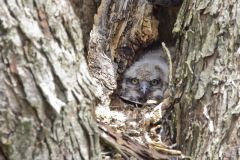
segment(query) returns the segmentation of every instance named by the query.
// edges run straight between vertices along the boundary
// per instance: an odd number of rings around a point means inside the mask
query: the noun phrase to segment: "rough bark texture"
[[[79,18],[80,21],[83,34],[83,39],[84,45],[86,48],[87,50],[88,45],[90,32],[92,29],[92,28],[94,21],[94,15],[96,12],[99,4],[96,2],[99,0],[70,0],[71,3],[74,9],[75,13]]]
[[[166,41],[170,44],[172,44],[174,40],[165,29],[169,31],[171,30],[169,26],[173,26],[174,21],[177,14],[177,8],[169,11],[167,8],[157,8],[160,6],[155,6],[149,3],[145,0],[134,1],[126,0],[121,0],[115,1],[107,0],[100,3],[97,14],[94,19],[94,24],[93,29],[91,32],[89,45],[88,60],[91,74],[96,78],[100,86],[103,90],[102,94],[98,97],[107,105],[109,101],[109,97],[117,87],[117,81],[121,75],[134,59],[135,55],[139,54],[139,50],[145,48],[157,40],[162,41]],[[159,21],[160,17],[166,17],[161,21]]]
[[[89,45],[88,60],[90,71],[98,83],[103,92],[99,94],[99,97],[103,103],[99,105],[109,106],[109,96],[117,89],[117,82],[121,77],[121,75],[125,70],[131,64],[141,51],[150,45],[156,44],[158,48],[161,44],[160,42],[164,41],[168,44],[174,44],[174,39],[171,33],[176,17],[179,8],[167,8],[153,5],[144,0],[135,1],[125,0],[114,1],[106,0],[107,1],[102,1],[95,16],[93,29],[91,32]],[[163,154],[157,152],[152,148],[143,147],[137,143],[129,143],[129,145],[121,146],[117,145],[114,148],[119,151],[122,156],[127,155],[127,157],[134,157],[138,159],[169,159],[173,156],[167,153]],[[112,106],[121,105],[116,99],[115,104],[111,103]],[[120,143],[116,137],[112,136],[110,137]],[[128,140],[121,140],[127,144]],[[107,115],[109,112],[101,112]],[[115,97],[113,96],[112,100],[113,103]],[[127,147],[127,151],[123,149]],[[151,152],[155,154],[147,154]],[[113,147],[113,144],[108,146]]]
[[[39,0],[33,1],[16,1],[12,0],[4,1],[0,0],[0,5],[0,106],[0,159],[25,160],[30,160],[34,159],[39,160],[94,159],[98,159],[100,151],[99,146],[99,136],[96,129],[96,125],[91,113],[94,101],[94,85],[88,73],[87,65],[83,55],[83,47],[82,34],[79,18],[75,15],[70,3],[64,0],[58,1],[43,1]]]
[[[175,76],[175,82],[176,88],[175,97],[179,102],[175,104],[175,108],[180,108],[180,114],[178,118],[178,142],[181,146],[182,151],[187,155],[191,155],[193,159],[227,159],[236,160],[240,158],[239,153],[240,145],[240,101],[239,97],[240,93],[240,26],[240,2],[235,0],[226,1],[211,0],[199,1],[195,0],[191,1],[186,0],[182,6],[174,31],[179,35],[178,44],[179,51],[177,58]]]
[[[144,18],[144,14],[152,11],[152,6],[148,6],[142,1],[114,1],[108,0],[102,2],[98,9],[98,13],[95,17],[94,26],[90,37],[88,58],[90,70],[93,76],[96,78],[103,89],[103,94],[101,98],[103,102],[109,102],[108,96],[116,89],[117,81],[116,83],[117,76],[116,72],[120,65],[124,68],[126,68],[127,63],[126,59],[122,62],[121,56],[127,56],[134,57],[133,49],[137,47],[136,37],[138,33],[143,35],[138,35],[140,41],[145,41],[150,38],[154,39],[157,35],[157,25],[151,26],[151,13],[148,21],[147,18],[145,23],[150,27],[146,32],[150,32],[156,36],[148,35],[144,36],[144,32],[142,30],[142,26]],[[117,50],[117,49],[123,52],[116,54]],[[151,7],[147,10],[146,7]]]
[[[170,38],[169,29],[170,24],[165,24],[167,19],[171,22],[176,12],[170,12],[147,3],[145,0],[134,1],[126,0],[113,1],[109,0],[102,1],[94,20],[94,24],[89,44],[88,61],[91,73],[99,83],[99,90],[95,91],[95,85],[88,74],[87,66],[83,55],[84,44],[79,18],[74,14],[79,13],[76,8],[74,13],[70,2],[64,0],[60,1],[17,1],[12,0],[4,1],[0,0],[0,123],[0,159],[24,160],[41,159],[99,159],[99,137],[91,112],[93,106],[95,94],[104,102],[109,102],[109,95],[116,89],[118,77],[133,61],[137,51],[147,46],[156,40],[174,43],[174,39]],[[175,58],[174,87],[174,104],[177,111],[177,142],[183,152],[195,159],[239,159],[240,129],[240,104],[239,100],[240,90],[240,5],[237,0],[223,1],[214,0],[194,1],[185,0],[180,11],[174,30],[178,38],[177,48],[179,49]],[[79,17],[83,16],[85,41],[91,28],[87,28],[92,22],[92,17],[87,20],[82,11]],[[86,6],[95,8],[94,1],[80,1]],[[91,16],[96,10],[86,10]],[[77,1],[71,0],[73,5]]]
[[[239,62],[240,57],[239,40],[240,17],[239,13],[240,3],[236,0],[227,1],[209,0],[200,1],[194,0],[193,1],[185,0],[180,11],[173,31],[178,36],[177,49],[179,49],[175,58],[174,77],[174,104],[177,111],[177,142],[185,155],[191,155],[193,159],[239,159],[239,128],[240,124],[239,120],[240,108],[239,100],[240,72]],[[163,41],[167,41],[162,39],[170,34],[158,34],[165,29],[158,30],[157,27],[162,17],[153,17],[154,7],[143,0],[137,1],[112,1],[108,0],[102,2],[98,10],[98,14],[95,18],[94,25],[90,38],[88,58],[91,72],[104,90],[102,98],[108,99],[108,95],[110,95],[116,87],[118,77],[134,59],[135,54],[138,50],[147,46],[157,39]]]

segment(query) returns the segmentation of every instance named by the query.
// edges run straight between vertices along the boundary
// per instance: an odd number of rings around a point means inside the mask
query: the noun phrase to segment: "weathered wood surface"
[[[88,54],[88,60],[90,71],[94,78],[96,79],[103,91],[103,92],[98,95],[103,103],[108,104],[110,100],[109,97],[117,87],[117,81],[128,66],[131,65],[134,59],[135,55],[141,53],[142,48],[145,48],[157,40],[166,42],[169,44],[173,45],[174,41],[170,34],[178,11],[178,7],[169,9],[165,7],[160,8],[159,6],[150,4],[145,0],[134,1],[126,0],[114,1],[108,0],[106,1],[102,1],[94,18],[94,25],[90,35],[89,49]]]
[[[74,13],[69,0],[54,1],[50,0],[46,1],[39,0],[27,1],[18,1],[11,0],[7,1],[0,1],[0,108],[0,159],[17,160],[28,160],[37,159],[41,160],[92,159],[99,159],[100,154],[99,137],[97,130],[95,121],[93,120],[91,111],[93,108],[95,95],[94,86],[88,72],[87,64],[84,57],[84,46],[80,21]]]
[[[116,1],[107,0],[102,2],[98,9],[97,15],[95,15],[94,22],[93,30],[91,32],[89,45],[88,60],[91,74],[95,77],[99,84],[103,89],[103,93],[100,97],[105,104],[109,104],[109,96],[117,86],[118,73],[122,73],[126,68],[129,63],[133,60],[135,53],[141,46],[146,46],[158,37],[158,22],[153,15],[153,6],[145,2],[145,0],[135,1],[124,0]]]
[[[226,0],[222,1],[215,0],[197,1],[198,0],[191,1],[185,0],[175,27],[174,32],[179,35],[178,42],[179,51],[177,55],[175,68],[176,68],[175,74],[176,94],[175,98],[179,101],[174,106],[180,110],[178,121],[178,144],[180,144],[183,152],[188,155],[191,155],[193,159],[231,159],[235,160],[239,159],[240,139],[239,130],[240,132],[240,103],[239,99],[240,91],[240,46],[239,42],[240,32],[240,6],[239,2],[235,0],[229,1]]]
[[[239,98],[239,50],[239,10],[240,6],[236,0],[230,1],[212,1],[208,0],[204,1],[191,1],[184,1],[179,14],[173,31],[178,38],[178,42],[176,46],[178,50],[174,63],[173,81],[175,85],[174,105],[177,111],[177,126],[178,132],[177,141],[185,155],[190,155],[195,159],[213,159],[222,158],[239,159],[239,115],[240,111]],[[154,26],[159,22],[153,23],[156,20],[150,18],[153,13],[152,6],[142,1],[105,1],[100,7],[95,20],[95,24],[92,33],[93,37],[99,37],[99,39],[95,39],[94,43],[90,42],[89,56],[91,73],[103,83],[100,85],[105,87],[104,94],[108,97],[116,87],[116,77],[125,70],[132,60],[137,50],[147,45],[156,39],[159,33]],[[99,77],[99,72],[103,73],[104,77]],[[99,59],[96,64],[94,59]],[[102,53],[97,55],[93,53]],[[133,19],[137,17],[137,21]]]
[[[143,0],[135,1],[126,0],[114,1],[107,0],[102,2],[95,17],[89,44],[88,61],[91,73],[98,82],[98,87],[89,76],[87,66],[83,54],[84,44],[79,20],[68,1],[10,1],[0,1],[0,121],[0,159],[98,159],[100,154],[99,139],[95,123],[90,112],[96,96],[105,104],[109,104],[109,97],[116,87],[118,77],[132,62],[138,50],[149,45],[158,38],[168,37],[169,35],[160,32],[158,24],[163,22],[159,21],[160,17],[153,16],[155,7]],[[185,0],[179,14],[175,27],[173,31],[178,38],[177,47],[178,51],[174,63],[175,67],[173,81],[175,85],[174,105],[177,112],[177,127],[178,131],[177,142],[185,155],[191,155],[193,159],[239,159],[239,145],[240,107],[239,103],[240,79],[240,57],[239,33],[240,23],[239,4],[237,0],[225,1],[211,0],[199,1],[193,1]],[[89,6],[94,8],[93,3],[89,2]],[[86,24],[92,24],[90,20]]]

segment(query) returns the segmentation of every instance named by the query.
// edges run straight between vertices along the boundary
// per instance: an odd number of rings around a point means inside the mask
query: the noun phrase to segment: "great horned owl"
[[[160,49],[156,50],[155,50],[148,52],[142,57],[138,60],[129,68],[128,68],[123,77],[123,80],[121,84],[120,97],[124,99],[125,100],[139,104],[143,104],[144,103],[149,99],[159,100],[163,98],[163,94],[166,88],[167,88],[168,80],[168,65],[166,61],[163,57],[163,51]]]

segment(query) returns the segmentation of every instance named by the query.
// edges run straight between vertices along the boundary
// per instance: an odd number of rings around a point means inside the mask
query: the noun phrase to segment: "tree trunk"
[[[177,37],[177,42],[176,47],[178,51],[174,57],[173,88],[174,93],[173,104],[177,113],[177,136],[176,140],[181,149],[186,155],[190,155],[193,159],[239,159],[239,115],[240,111],[239,98],[239,56],[240,52],[239,45],[239,3],[236,1],[212,1],[208,0],[204,1],[193,1],[185,0],[182,5],[173,31]],[[132,62],[138,50],[140,50],[156,40],[172,43],[173,42],[164,26],[172,26],[165,23],[169,18],[170,22],[174,14],[158,16],[153,17],[155,8],[158,12],[162,9],[140,0],[141,1],[102,1],[97,14],[91,36],[95,38],[90,38],[89,58],[90,70],[94,77],[99,80],[100,84],[104,89],[106,97],[112,93],[116,87],[117,82],[116,79],[121,78],[121,74]]]
[[[179,50],[175,67],[176,68],[174,82],[176,88],[175,95],[175,99],[179,102],[175,104],[175,108],[181,111],[178,120],[178,137],[177,141],[180,145],[183,152],[193,158],[198,160],[203,159],[227,159],[236,160],[240,158],[239,153],[240,145],[240,118],[240,103],[239,98],[240,92],[240,47],[239,43],[240,31],[240,15],[239,13],[240,5],[238,1],[220,1],[216,0],[196,1],[189,1],[185,0],[183,4],[173,31],[179,35],[177,46]]]
[[[87,65],[84,56],[82,32],[79,19],[75,14],[70,3],[64,0],[58,1],[16,1],[12,0],[4,1],[0,0],[0,5],[0,100],[0,160],[30,160],[34,159],[38,160],[93,159],[99,159],[100,154],[99,137],[92,114],[95,98],[94,83],[89,75]]]
[[[178,7],[168,8],[153,5],[145,0],[134,1],[126,0],[113,1],[109,0],[102,1],[94,18],[94,24],[92,30],[93,16],[96,6],[93,1],[83,0],[79,11],[76,0],[66,1],[17,1],[0,1],[0,131],[0,159],[6,160],[35,159],[43,160],[48,159],[100,159],[99,135],[92,114],[95,104],[95,97],[99,98],[103,105],[109,105],[110,100],[109,96],[116,90],[118,81],[125,70],[143,48],[149,47],[152,43],[159,45],[163,41],[169,44],[174,44],[175,40],[170,33],[178,11]],[[239,93],[240,89],[240,47],[239,43],[240,27],[240,5],[236,0],[228,1],[207,0],[203,1],[192,0],[194,1],[184,0],[173,30],[177,38],[177,51],[173,58],[174,62],[172,103],[176,111],[176,122],[177,134],[176,141],[183,153],[190,156],[194,159],[239,159],[240,129],[239,117],[240,113]],[[99,84],[97,86],[89,75],[87,66],[84,56],[84,49],[88,43],[88,34],[92,28],[89,44],[88,61],[90,72]],[[130,145],[127,155],[136,153],[130,149],[135,146]],[[159,4],[167,1],[155,0],[154,3]],[[145,153],[142,149],[144,157],[152,152]]]

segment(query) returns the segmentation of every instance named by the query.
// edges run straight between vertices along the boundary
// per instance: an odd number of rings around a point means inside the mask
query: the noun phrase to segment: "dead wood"
[[[104,124],[100,122],[98,122],[98,128],[99,126],[101,140],[107,145],[112,147],[115,150],[122,155],[122,158],[126,159],[130,159],[130,157],[140,159],[165,159],[167,160],[175,157],[176,158],[187,158],[187,157],[183,155],[180,151],[171,149],[167,147],[163,148],[158,152],[157,150],[153,149],[153,146],[149,147],[147,147],[132,139],[128,136],[122,133],[121,134],[117,133],[107,125]]]

